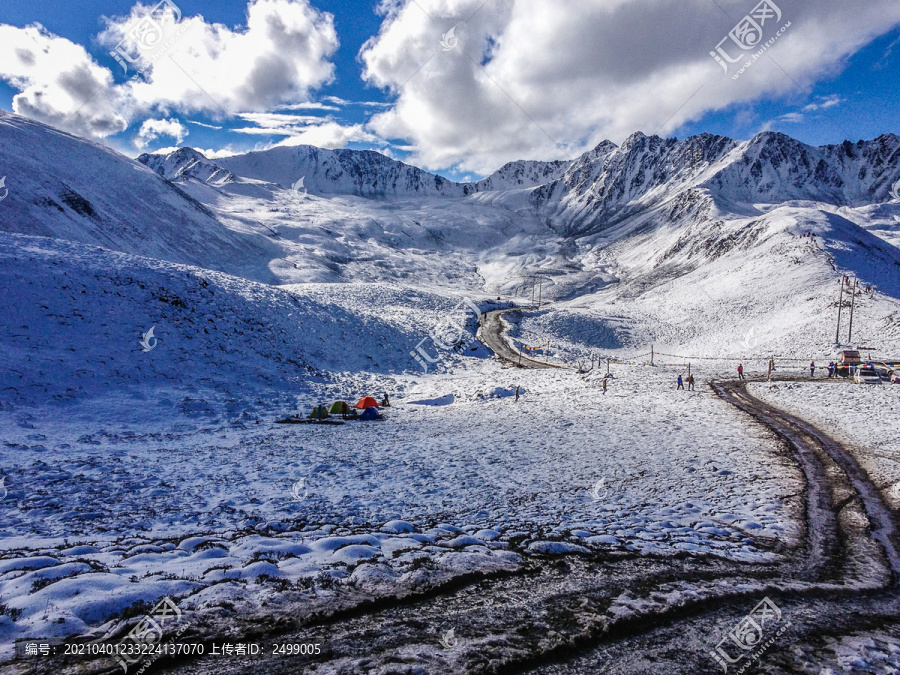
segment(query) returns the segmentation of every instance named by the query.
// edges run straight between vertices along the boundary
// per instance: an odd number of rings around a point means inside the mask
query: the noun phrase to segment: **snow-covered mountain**
[[[372,151],[328,150],[302,145],[291,147],[280,147],[260,152],[255,152],[210,160],[195,150],[182,148],[162,157],[150,154],[141,155],[137,160],[147,165],[169,180],[183,180],[189,178],[216,183],[234,180],[234,176],[278,185],[289,189],[302,178],[304,190],[317,194],[353,195],[369,198],[393,198],[415,196],[425,197],[430,196],[461,197],[475,190],[470,186],[461,185]]]
[[[548,183],[561,178],[573,162],[568,161],[530,161],[521,160],[508,163],[489,176],[473,184],[478,192],[517,189],[534,187]],[[598,146],[598,149],[607,147],[616,148],[613,144],[607,142],[607,145]]]
[[[604,228],[668,202],[679,210],[708,208],[713,200],[728,211],[735,203],[775,205],[798,199],[835,205],[859,207],[891,200],[891,188],[900,178],[900,138],[891,134],[869,141],[814,148],[778,133],[764,132],[745,143],[707,133],[680,141],[635,133],[622,146],[610,152],[583,156],[571,164],[563,177],[534,189],[529,198],[536,211],[570,234],[582,234]]]
[[[144,166],[104,147],[20,116],[0,111],[0,176],[5,176],[7,194],[0,204],[0,231],[43,236],[101,246],[123,252],[235,273],[259,281],[271,282],[275,279],[266,266],[277,250],[264,237],[256,233],[240,232],[224,227],[211,210]]]
[[[165,155],[159,154],[145,154],[137,159],[167,180],[174,182],[183,181],[190,178],[213,184],[222,184],[234,182],[236,176],[208,159],[200,152],[191,148],[184,147]]]
[[[716,265],[729,265],[738,278],[742,266],[761,251],[791,248],[793,239],[809,229],[820,233],[822,255],[800,257],[807,281],[850,272],[885,290],[893,288],[900,217],[900,208],[889,192],[900,176],[900,139],[890,134],[871,141],[812,148],[780,134],[764,133],[746,142],[708,134],[680,140],[633,134],[620,148],[606,141],[571,162],[512,162],[479,183],[455,183],[373,152],[323,150],[302,146],[213,159],[187,147],[166,155],[143,155],[136,163],[101,147],[8,114],[0,128],[0,166],[8,167],[10,195],[0,206],[3,230],[83,242],[177,263],[187,262],[245,278],[283,283],[380,283],[450,294],[529,296],[532,275],[545,275],[544,297],[563,301],[609,291],[615,299],[634,300],[674,284],[681,288]],[[67,203],[52,187],[61,180],[89,206],[48,208],[45,200]],[[865,248],[878,266],[861,266],[865,258],[843,255],[845,251]],[[38,182],[39,167],[54,166],[53,178]],[[750,277],[776,273],[762,267]],[[291,189],[303,177],[302,189]]]

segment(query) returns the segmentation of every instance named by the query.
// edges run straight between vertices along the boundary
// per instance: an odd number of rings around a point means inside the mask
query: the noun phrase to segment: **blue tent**
[[[377,408],[373,407],[367,407],[361,415],[360,418],[361,421],[366,421],[378,419],[380,418],[380,416]]]

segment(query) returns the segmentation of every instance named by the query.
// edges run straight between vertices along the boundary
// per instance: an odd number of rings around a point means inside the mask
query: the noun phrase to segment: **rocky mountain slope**
[[[224,226],[210,209],[146,167],[102,146],[68,134],[20,116],[0,111],[0,176],[4,176],[8,193],[0,204],[0,231],[50,237],[100,246],[119,251],[217,270],[225,270],[259,281],[270,282],[275,279],[266,266],[277,250],[263,236],[248,232],[237,232]]]

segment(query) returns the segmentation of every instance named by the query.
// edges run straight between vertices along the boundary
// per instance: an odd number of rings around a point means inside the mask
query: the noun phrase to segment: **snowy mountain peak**
[[[561,178],[573,162],[563,160],[545,161],[520,160],[508,163],[486,178],[474,184],[478,191],[488,191],[529,188],[548,183]]]
[[[172,153],[161,163],[152,156],[143,155],[138,160],[152,167],[163,176],[175,176],[174,180],[195,179],[210,183],[203,172],[179,168],[180,163],[195,159],[197,164],[207,164],[228,173],[232,177],[269,183],[288,190],[303,177],[306,191],[316,194],[343,194],[378,199],[417,196],[447,196],[460,197],[475,191],[474,187],[455,183],[437,175],[392,159],[376,151],[343,150],[329,150],[307,145],[280,147],[201,162],[196,151],[182,154]],[[206,167],[204,171],[215,177],[220,176]]]
[[[214,161],[210,160],[202,153],[192,148],[184,147],[167,154],[143,154],[136,159],[155,171],[168,180],[175,182],[192,178],[213,184],[222,184],[234,181],[236,177],[230,172],[217,165]]]

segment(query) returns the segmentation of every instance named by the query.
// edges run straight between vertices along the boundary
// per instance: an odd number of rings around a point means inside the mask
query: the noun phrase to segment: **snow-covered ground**
[[[821,428],[829,430],[832,435],[852,450],[855,458],[880,490],[890,508],[900,513],[900,436],[897,432],[897,421],[900,416],[900,385],[856,385],[852,381],[840,379],[820,382],[751,384],[751,392],[772,404],[797,414]]]
[[[255,607],[280,584],[328,594],[323,578],[363,584],[370,574],[393,582],[381,594],[417,584],[416,570],[426,560],[450,574],[503,568],[528,555],[595,551],[710,554],[745,561],[772,560],[771,544],[797,542],[800,474],[763,433],[747,429],[737,414],[701,385],[696,392],[674,392],[668,377],[619,366],[607,395],[572,372],[501,370],[494,361],[473,361],[471,367],[443,377],[406,376],[384,421],[329,427],[274,425],[273,420],[347,392],[338,382],[309,386],[292,405],[268,406],[258,426],[239,411],[213,420],[201,411],[183,412],[166,423],[132,416],[127,424],[113,422],[104,408],[125,415],[134,404],[100,397],[65,409],[66,424],[60,424],[58,407],[33,410],[24,424],[12,413],[3,414],[6,498],[0,502],[3,535],[0,592],[5,610],[0,629],[7,650],[17,636],[80,634],[116,618],[133,603],[170,596],[194,611],[228,602]],[[528,393],[520,400],[490,394],[517,385]]]

